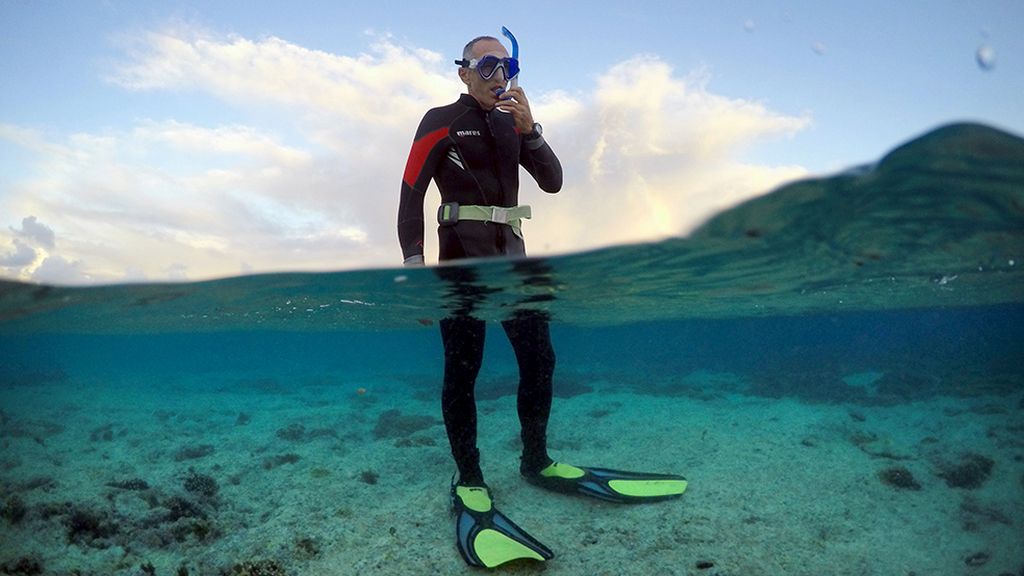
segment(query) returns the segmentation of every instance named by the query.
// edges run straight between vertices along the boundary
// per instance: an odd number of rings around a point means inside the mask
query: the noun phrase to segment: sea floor
[[[470,573],[456,551],[447,495],[453,468],[439,413],[438,393],[430,377],[345,383],[306,377],[299,382],[226,373],[168,379],[39,382],[0,388],[0,506],[0,574],[205,575],[233,574],[370,575]],[[503,512],[555,550],[556,558],[543,565],[527,563],[503,567],[507,574],[590,575],[983,575],[1024,574],[1024,412],[1021,397],[938,397],[925,401],[884,406],[814,403],[725,392],[710,394],[723,375],[691,374],[687,394],[670,395],[671,383],[652,387],[659,395],[642,394],[591,376],[586,393],[556,398],[550,433],[552,455],[569,463],[681,473],[691,482],[680,500],[648,505],[623,506],[544,492],[518,477],[518,427],[513,394],[490,394],[480,400],[480,445],[486,477]],[[706,378],[704,393],[694,394],[693,380]]]

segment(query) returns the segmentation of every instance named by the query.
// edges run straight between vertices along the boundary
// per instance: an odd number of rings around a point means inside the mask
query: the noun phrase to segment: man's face
[[[468,93],[476,99],[485,110],[493,109],[499,98],[494,94],[497,88],[505,89],[507,85],[504,67],[501,67],[489,80],[483,80],[476,69],[460,68],[459,73],[461,79],[467,85]],[[492,40],[483,40],[476,43],[473,47],[473,58],[478,60],[485,56],[492,55],[501,58],[509,57],[506,49],[500,42]]]

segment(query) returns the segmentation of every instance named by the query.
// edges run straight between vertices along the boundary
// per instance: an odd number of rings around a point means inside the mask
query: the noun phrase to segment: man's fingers
[[[501,94],[499,101],[495,106],[501,111],[507,113],[511,113],[519,130],[524,131],[531,129],[533,122],[531,111],[525,93],[521,87],[516,86],[509,89]]]

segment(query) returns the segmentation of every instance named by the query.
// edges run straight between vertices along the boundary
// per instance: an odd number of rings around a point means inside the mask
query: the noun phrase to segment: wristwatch
[[[525,136],[525,140],[529,141],[538,139],[542,137],[543,133],[543,126],[539,123],[534,123],[533,126],[532,132]]]

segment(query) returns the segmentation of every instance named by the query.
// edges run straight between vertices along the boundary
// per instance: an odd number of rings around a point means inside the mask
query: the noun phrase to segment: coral
[[[190,475],[184,480],[184,488],[189,492],[206,497],[214,497],[218,493],[219,487],[215,479],[209,476],[190,471]]]
[[[301,537],[296,540],[296,547],[299,554],[308,558],[312,558],[317,556],[320,554],[321,550],[320,544],[313,538],[309,537]]]
[[[44,574],[43,561],[36,555],[25,556],[0,564],[0,574],[16,576],[32,576]]]
[[[338,438],[338,434],[334,429],[328,428],[317,428],[319,429],[314,429],[308,432],[307,437],[308,440],[311,440],[319,438]]]
[[[277,561],[271,560],[260,560],[258,561],[247,561],[234,565],[231,570],[227,572],[222,572],[223,576],[286,576],[287,574]]]
[[[52,477],[46,476],[38,476],[30,479],[20,485],[19,489],[25,491],[39,490],[48,491],[56,487],[57,483]]]
[[[167,521],[173,522],[183,518],[205,518],[206,514],[197,504],[185,498],[178,496],[172,496],[162,503],[162,506],[167,509],[168,513],[166,517]]]
[[[201,519],[190,522],[177,524],[171,528],[170,532],[176,542],[185,542],[190,535],[200,542],[204,542],[209,539],[213,539],[220,536],[220,533],[212,523],[204,519]]]
[[[174,455],[175,461],[179,461],[198,459],[210,455],[214,452],[214,447],[211,445],[206,444],[190,447],[183,447]]]
[[[119,530],[119,526],[104,513],[80,508],[74,508],[64,523],[67,529],[68,542],[78,544],[83,544],[99,548],[107,548],[105,540],[117,534]]]
[[[19,467],[23,464],[23,460],[16,456],[5,456],[0,458],[0,471],[7,472]],[[0,432],[0,436],[2,436],[2,432]]]
[[[146,481],[138,478],[121,481],[108,482],[105,486],[126,490],[137,491],[148,490],[150,487]]]
[[[54,517],[71,513],[71,503],[44,503],[36,506],[35,508],[39,516],[44,520],[49,521]]]
[[[360,473],[359,477],[361,481],[367,484],[372,485],[376,485],[379,478],[379,476],[375,471],[367,470]]]
[[[4,502],[0,509],[0,517],[12,524],[17,524],[24,518],[27,513],[27,508],[23,500],[17,495],[10,495]]]
[[[905,369],[901,370],[888,370],[875,382],[877,394],[884,397],[894,397],[906,401],[927,398],[935,394],[938,382],[934,378],[926,376],[919,372]]]
[[[287,427],[277,430],[276,435],[282,439],[295,442],[301,441],[305,438],[306,432],[305,428],[302,424],[294,423]]]
[[[236,426],[241,426],[248,425],[251,421],[251,415],[244,412],[240,412],[236,420]]]
[[[884,469],[878,472],[878,476],[883,483],[895,488],[912,490],[916,491],[921,489],[921,485],[916,480],[908,469],[900,466],[901,467],[893,467]]]
[[[46,446],[46,440],[51,437],[59,434],[64,431],[64,426],[60,424],[46,421],[29,421],[9,420],[9,423],[5,423],[0,430],[0,436],[9,436],[13,438],[28,438],[41,445]]]
[[[407,447],[412,447],[435,446],[436,442],[433,438],[425,437],[413,437],[411,438],[402,438],[395,441],[394,446],[402,448]]]
[[[103,426],[95,429],[90,434],[90,441],[96,442],[99,441],[103,441],[108,442],[113,440],[113,424],[107,424]]]
[[[397,408],[383,412],[380,416],[374,430],[375,439],[398,438],[407,437],[417,432],[438,424],[437,419],[429,416],[403,416]]]
[[[967,454],[959,464],[945,464],[941,466],[937,475],[945,480],[948,486],[955,488],[976,489],[983,485],[991,474],[994,462],[991,458],[976,454]]]
[[[983,523],[996,523],[1008,526],[1013,526],[1013,519],[996,505],[986,505],[978,502],[968,496],[961,503],[960,508],[963,518],[963,527],[965,531],[972,532],[977,531]]]
[[[290,453],[267,458],[263,461],[262,468],[269,470],[285,464],[293,464],[299,461],[301,457],[296,454]]]
[[[983,552],[978,552],[964,558],[964,563],[970,567],[978,567],[987,563],[991,557],[989,553],[982,551]]]

